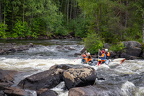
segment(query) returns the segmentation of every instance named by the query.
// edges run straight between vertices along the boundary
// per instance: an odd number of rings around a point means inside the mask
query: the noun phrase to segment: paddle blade
[[[121,64],[127,59],[124,59],[120,61],[120,65]]]

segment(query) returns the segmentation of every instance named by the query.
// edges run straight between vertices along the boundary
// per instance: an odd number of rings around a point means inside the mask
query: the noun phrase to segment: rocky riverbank
[[[15,43],[0,43],[0,55],[10,54],[11,53],[18,52],[22,51],[27,50],[30,48],[34,47],[34,45],[35,44],[31,43],[24,45],[19,45]]]
[[[111,54],[110,58],[126,58],[128,60],[140,59],[144,59],[144,51],[142,46],[143,45],[138,42],[134,41],[125,41],[121,43],[125,44],[124,45],[124,48],[122,50],[118,51],[111,51],[110,49],[110,54]],[[112,45],[107,43],[104,44],[104,48],[105,48],[109,49]],[[98,57],[98,54],[93,54],[93,57]],[[83,53],[86,49],[85,48],[80,52]]]

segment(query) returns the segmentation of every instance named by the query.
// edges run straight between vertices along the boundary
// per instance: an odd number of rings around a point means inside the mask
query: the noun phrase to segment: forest
[[[37,38],[40,36],[46,36],[50,37],[59,36],[68,36],[68,35],[72,36],[76,38],[84,38],[86,42],[89,39],[95,38],[103,42],[111,43],[116,42],[129,40],[133,40],[141,42],[144,42],[144,4],[143,0],[0,0],[0,38],[4,39],[11,38]]]

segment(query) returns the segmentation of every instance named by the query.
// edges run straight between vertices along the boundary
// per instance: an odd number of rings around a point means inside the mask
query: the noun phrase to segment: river
[[[36,73],[41,72],[47,70],[52,66],[58,64],[81,64],[81,58],[78,56],[73,55],[76,53],[80,53],[84,46],[82,45],[81,41],[77,40],[22,40],[14,41],[16,40],[11,40],[9,41],[0,41],[3,42],[9,43],[24,44],[32,43],[37,46],[21,52],[12,53],[7,55],[0,55],[0,67],[1,69],[10,70],[16,70],[22,72],[15,80],[15,85],[12,86],[14,86],[18,84],[18,82],[26,77]],[[119,73],[122,74],[139,74],[143,72],[144,72],[144,61],[142,60],[127,60],[121,65],[117,63],[119,62],[115,61],[110,63],[109,65],[93,66],[92,67],[96,69],[103,68],[109,69],[110,67],[114,67],[116,68],[114,70]],[[68,91],[65,91],[62,89],[64,85],[64,82],[61,82],[59,85],[52,89],[53,90],[60,94],[58,95],[61,96],[68,96]],[[122,90],[124,90],[125,94],[122,96],[132,96],[134,95],[128,95],[129,93],[126,88],[131,85],[136,86],[131,82],[126,82]],[[144,96],[140,94],[144,94],[144,86],[140,86],[136,87],[137,90],[135,94],[137,94],[135,96]],[[31,93],[34,94],[31,96],[36,96],[35,92]],[[120,67],[115,67],[118,65]]]

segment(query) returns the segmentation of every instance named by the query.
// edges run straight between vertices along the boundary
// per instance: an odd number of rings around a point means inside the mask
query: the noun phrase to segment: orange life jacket
[[[106,52],[106,56],[110,56],[110,52]]]
[[[91,61],[93,60],[90,58],[84,58],[86,63],[90,62]]]

